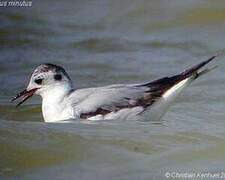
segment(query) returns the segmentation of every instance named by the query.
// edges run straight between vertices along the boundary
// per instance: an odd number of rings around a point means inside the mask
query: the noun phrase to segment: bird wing
[[[104,115],[108,114],[112,112],[117,112],[123,109],[130,108],[138,107],[142,107],[143,111],[149,107],[150,107],[159,99],[163,96],[163,94],[176,84],[183,80],[178,76],[171,77],[166,77],[153,81],[149,83],[142,84],[118,85],[107,86],[103,87],[86,89],[82,89],[75,91],[76,97],[70,99],[76,99],[76,101],[73,101],[72,105],[76,114],[81,118],[85,118],[84,119],[99,115]]]
[[[76,113],[82,118],[86,118],[100,114],[103,115],[107,114],[111,112],[115,112],[125,108],[133,107],[138,106],[137,101],[143,97],[147,92],[149,88],[147,87],[139,87],[135,85],[113,85],[109,86],[101,87],[97,88],[83,89],[77,90],[78,92],[75,91],[74,93],[77,96],[70,99],[77,99],[76,97],[80,97],[80,100],[73,102],[73,106],[75,110]]]
[[[214,56],[209,59],[198,64],[188,69],[177,75],[169,77],[164,77],[147,83],[141,84],[132,84],[128,85],[122,84],[102,87],[76,90],[73,94],[71,99],[73,99],[72,105],[77,115],[82,118],[89,118],[98,115],[104,115],[121,110],[127,108],[142,107],[144,110],[154,104],[154,103],[165,95],[167,96],[170,94],[170,96],[177,94],[178,90],[181,89],[192,82],[196,78],[208,71],[208,69],[200,71],[199,70],[204,66],[214,59],[217,56]],[[182,84],[183,80],[189,80]],[[168,91],[171,90],[171,92]]]

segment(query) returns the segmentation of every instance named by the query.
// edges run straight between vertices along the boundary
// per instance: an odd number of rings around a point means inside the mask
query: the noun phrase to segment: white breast
[[[45,91],[41,94],[42,98],[42,112],[45,122],[55,122],[60,120],[64,120],[74,118],[73,114],[73,110],[71,106],[65,100],[67,96],[68,92],[68,89],[64,86],[59,86],[57,87],[52,87],[47,90],[45,88]]]
[[[73,111],[71,107],[65,106],[61,104],[55,105],[57,104],[51,103],[47,103],[43,101],[42,104],[42,111],[45,122],[56,122],[61,120],[65,120],[69,119],[74,118],[73,115]]]

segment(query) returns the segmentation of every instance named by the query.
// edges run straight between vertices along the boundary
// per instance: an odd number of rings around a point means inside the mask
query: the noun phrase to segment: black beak
[[[26,89],[19,93],[11,100],[12,102],[21,97],[22,97],[22,100],[17,104],[17,108],[19,106],[34,94],[39,88],[33,88],[35,89],[28,90]]]

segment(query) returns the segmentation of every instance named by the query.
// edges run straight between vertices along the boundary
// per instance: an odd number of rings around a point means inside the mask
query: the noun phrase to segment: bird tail
[[[209,67],[211,68],[201,69],[212,61],[216,59],[219,56],[223,55],[225,53],[224,49],[223,51],[219,51],[217,54],[202,62],[182,72],[180,75],[182,78],[183,79],[185,79],[193,75],[194,75],[196,79],[197,78],[200,76],[209,72],[216,68],[217,68],[217,66]]]
[[[155,86],[155,85],[160,89],[158,90],[163,89],[162,94],[160,99],[153,104],[149,109],[151,116],[150,120],[156,121],[160,119],[167,111],[169,107],[180,94],[180,93],[196,79],[201,76],[211,71],[217,67],[218,66],[214,66],[207,68],[202,68],[212,61],[222,53],[219,53],[202,62],[184,71],[177,75],[160,79],[147,84],[149,86]],[[163,88],[166,87],[167,85],[167,88]]]

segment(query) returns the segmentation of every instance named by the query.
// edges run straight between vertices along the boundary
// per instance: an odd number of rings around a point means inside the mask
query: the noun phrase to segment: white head
[[[52,64],[42,64],[36,68],[33,73],[30,79],[30,81],[26,89],[20,93],[15,97],[12,99],[13,101],[19,98],[19,97],[23,97],[22,98],[18,105],[22,104],[25,101],[34,94],[36,94],[41,95],[43,99],[47,96],[52,96],[52,98],[58,98],[62,97],[66,95],[73,90],[73,87],[72,82],[70,78],[66,72],[62,67]]]

